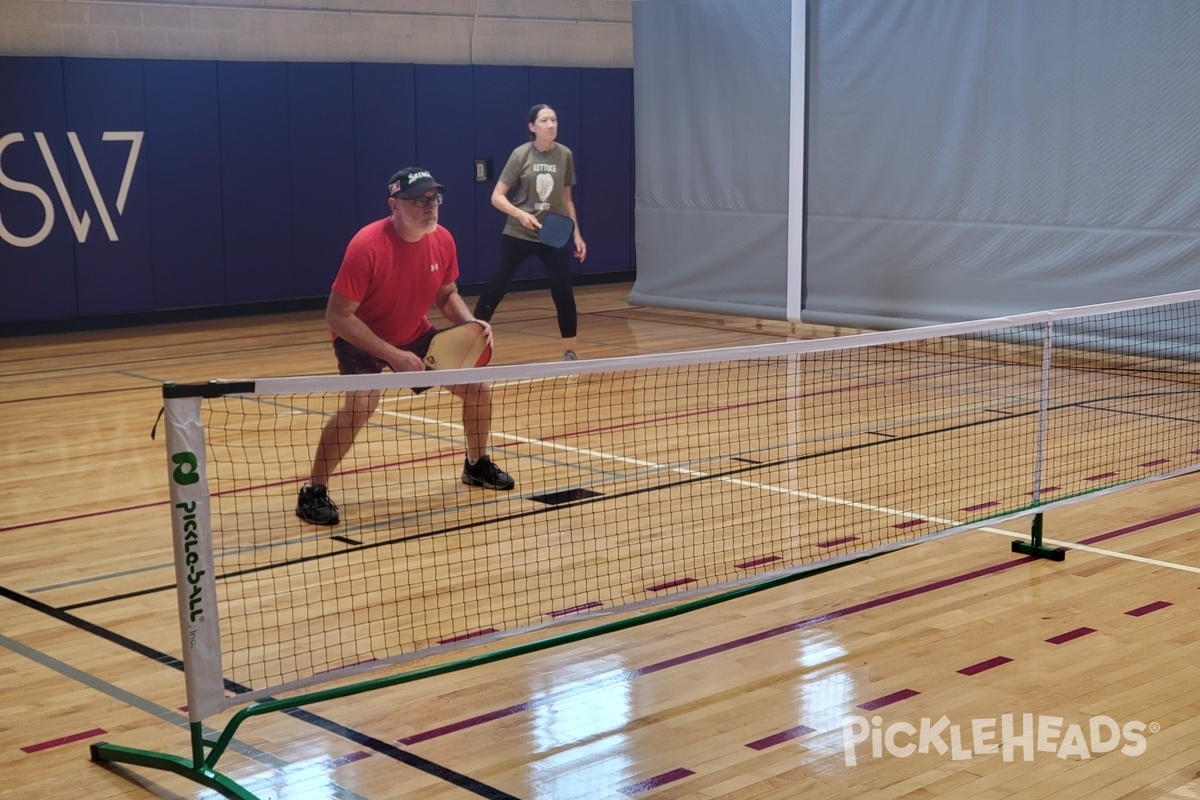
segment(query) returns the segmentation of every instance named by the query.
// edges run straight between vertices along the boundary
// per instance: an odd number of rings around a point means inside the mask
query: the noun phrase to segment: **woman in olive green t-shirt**
[[[514,149],[500,175],[491,197],[492,206],[508,215],[501,239],[499,263],[496,273],[482,292],[473,313],[479,319],[489,321],[502,299],[517,268],[530,256],[537,256],[547,271],[566,360],[576,360],[577,315],[570,274],[570,253],[567,245],[557,249],[541,243],[537,236],[541,218],[550,213],[559,213],[571,218],[575,225],[573,240],[574,255],[582,262],[586,256],[586,245],[580,233],[572,192],[576,180],[572,150],[557,142],[557,117],[553,108],[541,103],[530,109],[528,124],[531,140]]]

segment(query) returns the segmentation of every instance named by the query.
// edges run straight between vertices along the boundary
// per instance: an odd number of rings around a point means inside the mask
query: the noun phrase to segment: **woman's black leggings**
[[[507,235],[501,235],[499,263],[496,272],[485,288],[477,301],[474,311],[475,318],[489,321],[506,293],[510,282],[518,267],[529,257],[535,255],[539,257],[549,277],[551,293],[556,310],[559,330],[562,338],[576,337],[577,331],[577,311],[571,283],[569,245],[559,248],[553,248],[540,242],[521,239]]]

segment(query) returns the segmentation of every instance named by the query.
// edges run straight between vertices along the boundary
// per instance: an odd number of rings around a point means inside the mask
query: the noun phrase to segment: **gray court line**
[[[118,687],[44,653],[0,634],[0,646],[12,652],[109,697],[167,723],[186,730],[190,721],[181,713],[158,705],[138,695]],[[292,768],[293,764],[234,738],[229,749],[269,768],[282,772]],[[331,781],[325,786],[337,800],[368,800],[356,793]],[[214,739],[221,734],[205,726],[204,733],[206,738]]]

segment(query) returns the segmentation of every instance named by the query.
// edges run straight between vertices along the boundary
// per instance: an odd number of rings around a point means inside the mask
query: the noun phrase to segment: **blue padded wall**
[[[558,120],[557,141],[570,148],[575,156],[577,185],[573,190],[573,196],[576,200],[580,229],[586,237],[590,236],[587,218],[579,199],[583,191],[582,154],[580,139],[580,68],[558,68],[536,67],[530,69],[530,102],[526,104],[526,113],[533,104],[545,103],[555,109]],[[529,259],[517,274],[517,278],[545,278],[545,272],[535,259]],[[572,257],[571,263],[574,274],[584,271],[590,266],[589,260],[581,264]]]
[[[0,136],[0,276],[5,288],[0,294],[0,319],[22,321],[31,319],[73,317],[77,312],[73,243],[75,239],[45,161],[34,136],[41,132],[61,150],[67,146],[62,61],[58,59],[14,58],[0,61]]]
[[[290,154],[292,251],[294,268],[291,272],[290,296],[305,296],[327,294],[340,263],[349,231],[356,230],[356,201],[354,159],[353,88],[350,64],[289,64],[288,69],[288,141]]]
[[[149,182],[149,197],[155,198],[150,210],[150,249],[154,288],[153,308],[161,310],[201,306],[215,306],[225,303],[225,281],[213,279],[223,261],[222,186],[216,63],[195,61],[158,61],[143,72],[146,101],[146,141],[144,159]]]
[[[480,209],[474,228],[474,258],[476,269],[473,282],[482,283],[492,276],[498,261],[500,238],[506,217],[491,206],[490,197],[495,184],[512,149],[527,139],[526,117],[529,106],[529,67],[497,67],[475,70],[474,83],[476,101],[473,122],[475,157],[491,159],[491,173],[488,181],[473,184],[474,205]],[[460,249],[465,244],[460,239]]]
[[[581,99],[580,134],[577,163],[579,178],[577,201],[587,212],[581,214],[580,226],[588,246],[587,261],[577,269],[589,273],[603,273],[623,270],[634,263],[635,246],[632,216],[627,198],[633,195],[634,179],[633,109],[631,102],[633,87],[631,71],[620,69],[595,69],[582,71],[580,94]]]
[[[153,305],[153,287],[150,253],[149,192],[145,169],[134,169],[123,209],[119,208],[119,191],[125,178],[135,142],[126,139],[104,140],[104,136],[146,130],[141,61],[64,59],[66,126],[77,135],[84,158],[77,157],[70,146],[58,151],[59,163],[71,163],[69,184],[77,201],[91,207],[91,223],[85,241],[74,244],[78,309],[81,316],[137,311]],[[124,91],[125,87],[137,87],[137,91]]]
[[[289,151],[288,66],[283,63],[248,63],[222,62],[218,64],[224,253],[223,278],[227,304],[261,301],[290,296],[290,272],[293,260],[291,213],[292,179]]]
[[[458,239],[462,285],[481,285],[493,274],[503,217],[490,206],[490,192],[511,149],[526,139],[525,113],[534,102],[549,102],[560,114],[560,139],[575,151],[580,180],[575,193],[590,255],[577,274],[632,272],[632,76],[630,70],[493,66],[31,58],[0,58],[0,275],[7,289],[0,297],[0,333],[21,332],[20,323],[118,318],[135,314],[325,297],[350,236],[363,225],[387,215],[385,181],[394,170],[412,164],[428,167],[449,190],[440,218]],[[489,181],[475,182],[474,159],[492,159]],[[530,263],[518,277],[543,279],[540,266]]]
[[[416,87],[414,116],[416,121],[417,164],[430,170],[439,182],[447,187],[446,202],[439,212],[440,223],[454,233],[459,248],[460,283],[472,282],[477,272],[470,243],[465,233],[474,229],[476,214],[469,192],[473,180],[472,133],[472,110],[474,95],[471,66],[416,65],[415,69]]]
[[[413,113],[415,105],[415,78],[413,64],[353,64],[354,95],[353,100],[356,197],[356,230],[371,221],[387,216],[386,187],[388,177],[401,168],[416,164],[416,136],[417,122]]]

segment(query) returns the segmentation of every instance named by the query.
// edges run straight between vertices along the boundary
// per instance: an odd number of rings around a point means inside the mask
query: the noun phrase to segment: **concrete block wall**
[[[0,56],[60,56],[118,58],[407,63],[603,67],[632,67],[632,0],[0,0]]]

